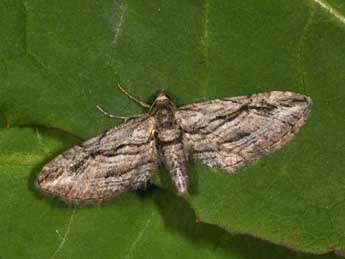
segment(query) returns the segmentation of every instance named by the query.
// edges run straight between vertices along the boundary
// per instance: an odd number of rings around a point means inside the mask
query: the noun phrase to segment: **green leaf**
[[[0,154],[0,195],[2,199],[0,206],[0,257],[9,259],[18,258],[269,258],[316,258],[316,256],[303,256],[283,248],[276,247],[249,237],[233,237],[220,228],[210,225],[196,222],[195,214],[190,208],[187,202],[173,194],[153,188],[141,193],[128,193],[121,196],[112,202],[98,206],[91,206],[80,208],[66,206],[60,202],[42,197],[33,188],[33,179],[47,158],[54,153],[58,153],[78,142],[75,138],[70,137],[57,131],[49,130],[22,128],[0,129],[0,143],[2,147]],[[333,256],[323,256],[323,258],[336,258]]]
[[[197,166],[191,166],[191,193],[188,200],[201,221],[218,225],[229,231],[245,233],[296,249],[317,253],[332,251],[344,252],[344,179],[345,113],[344,109],[345,23],[345,4],[341,1],[312,0],[300,1],[267,0],[229,1],[222,0],[152,1],[95,1],[89,0],[31,1],[1,0],[0,5],[0,125],[4,127],[31,125],[57,128],[83,139],[93,136],[105,129],[118,124],[101,115],[94,107],[98,104],[115,114],[126,115],[144,112],[113,87],[120,82],[129,92],[149,102],[160,89],[166,90],[177,105],[220,97],[233,96],[272,90],[287,90],[309,95],[313,98],[314,106],[311,117],[296,138],[282,150],[241,171],[238,175],[232,176]],[[2,162],[6,170],[1,170],[2,197],[7,197],[2,212],[12,209],[7,219],[6,234],[12,233],[23,248],[7,250],[5,259],[12,253],[38,253],[45,258],[51,256],[58,241],[54,219],[65,229],[68,225],[71,211],[52,205],[42,205],[33,194],[19,195],[26,192],[33,182],[27,183],[28,170],[37,173],[37,169],[56,154],[50,143],[43,142],[39,156],[30,150],[23,157],[4,155]],[[141,203],[136,196],[128,195],[122,202],[134,209],[139,206],[142,211],[154,211],[154,194]],[[124,218],[110,205],[101,209],[87,208],[82,222],[88,222],[86,214],[100,210],[103,218]],[[90,231],[90,238],[97,239],[99,228],[91,229],[83,225],[74,247],[89,251],[80,239]],[[37,236],[31,237],[33,230],[29,225],[26,230],[25,219],[19,220],[24,210],[29,223],[37,228]],[[29,139],[19,138],[28,144],[14,146],[17,152],[31,146]],[[135,238],[128,236],[127,246],[121,246],[124,255]],[[73,143],[61,135],[55,139],[56,143]],[[40,222],[39,206],[47,216],[46,223]],[[109,244],[98,241],[97,245],[114,252]],[[144,225],[138,224],[134,231],[137,235]],[[241,256],[251,258],[258,256],[241,252]],[[151,213],[139,218],[145,222]],[[76,210],[74,218],[85,212]],[[27,239],[20,239],[22,229]],[[237,253],[233,247],[228,253]],[[16,207],[23,202],[23,209]]]

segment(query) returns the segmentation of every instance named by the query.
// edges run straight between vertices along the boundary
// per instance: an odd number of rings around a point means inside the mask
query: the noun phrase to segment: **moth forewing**
[[[153,117],[143,116],[106,131],[99,135],[89,140],[66,151],[44,166],[36,181],[36,186],[46,194],[59,197],[67,202],[80,203],[101,202],[112,198],[124,192],[137,189],[146,184],[151,177],[152,172],[157,168],[157,154],[153,136],[151,132],[155,122]]]
[[[193,104],[182,107],[175,114],[184,132],[185,141],[190,148],[190,155],[195,159],[208,166],[230,172],[234,172],[239,168],[259,159],[264,155],[282,147],[286,143],[296,134],[307,118],[311,110],[312,102],[310,97],[290,92],[273,91],[273,92],[262,93],[253,95],[212,100],[207,102]]]

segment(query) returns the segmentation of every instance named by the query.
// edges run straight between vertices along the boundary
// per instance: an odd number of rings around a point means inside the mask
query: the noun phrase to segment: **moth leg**
[[[127,91],[118,84],[117,86],[120,90],[122,92],[132,100],[134,101],[143,107],[148,108],[149,108],[152,106],[148,104],[129,94]]]

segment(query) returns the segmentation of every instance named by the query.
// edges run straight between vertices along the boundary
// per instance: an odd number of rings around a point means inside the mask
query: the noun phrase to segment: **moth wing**
[[[93,138],[64,152],[44,166],[41,172],[36,179],[36,187],[46,194],[59,197],[68,202],[78,203],[99,202],[110,199],[124,192],[138,188],[147,183],[157,166],[157,154],[153,136],[154,122],[154,118],[144,115],[141,118],[124,123],[118,127],[112,128]]]
[[[274,91],[247,96],[219,99],[184,106],[179,108],[175,114],[177,121],[184,132],[184,144],[191,157],[210,167],[221,169],[232,172],[241,167],[257,160],[263,156],[279,148],[286,143],[296,134],[307,118],[311,110],[312,102],[310,97],[290,92]]]

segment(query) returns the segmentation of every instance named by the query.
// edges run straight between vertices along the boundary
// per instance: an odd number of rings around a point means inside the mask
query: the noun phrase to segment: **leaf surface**
[[[30,190],[32,182],[27,182],[29,176],[34,177],[40,167],[57,153],[50,145],[61,145],[56,150],[62,151],[71,136],[87,139],[119,123],[106,118],[96,110],[95,106],[100,105],[106,110],[119,115],[129,115],[145,112],[113,87],[120,82],[128,91],[149,103],[158,91],[165,89],[177,105],[218,98],[275,90],[288,90],[311,96],[314,102],[312,114],[306,125],[292,142],[280,151],[243,170],[235,177],[194,165],[190,167],[192,190],[188,200],[199,220],[217,225],[229,231],[245,233],[291,248],[316,253],[322,253],[335,250],[344,253],[344,169],[345,123],[344,96],[345,40],[344,3],[338,0],[330,1],[321,0],[299,1],[268,0],[228,1],[215,0],[161,1],[52,1],[32,0],[28,1],[2,0],[0,4],[0,123],[1,127],[33,126],[52,127],[71,134],[56,137],[55,144],[42,142],[39,156],[29,148],[25,157],[15,155],[36,144],[25,138],[18,138],[25,142],[15,147],[14,155],[3,155],[1,177],[3,197],[9,197],[2,210],[12,212],[1,217],[6,219],[6,233],[17,235],[23,230],[28,238],[34,230],[26,230],[25,222],[14,224],[24,210],[27,214],[25,219],[36,221],[36,227],[51,234],[51,239],[36,235],[28,246],[18,239],[23,248],[10,252],[21,253],[33,252],[42,242],[50,242],[46,252],[38,253],[49,257],[59,237],[55,230],[65,234],[72,212],[40,201]],[[146,213],[126,244],[133,242],[134,234],[144,227],[154,208],[153,198],[146,198],[144,203],[137,201],[137,196],[130,195],[121,202]],[[123,217],[109,206],[102,210],[102,218]],[[46,223],[40,222],[39,206],[47,214]],[[81,243],[85,232],[76,237],[75,246]],[[84,213],[76,209],[75,218]],[[60,227],[52,224],[54,216]],[[6,141],[17,137],[11,133]],[[97,226],[92,237],[97,239]],[[123,246],[123,255],[130,248]],[[21,211],[17,206],[23,202]],[[88,222],[85,211],[84,222]],[[103,244],[111,251],[110,245]]]

